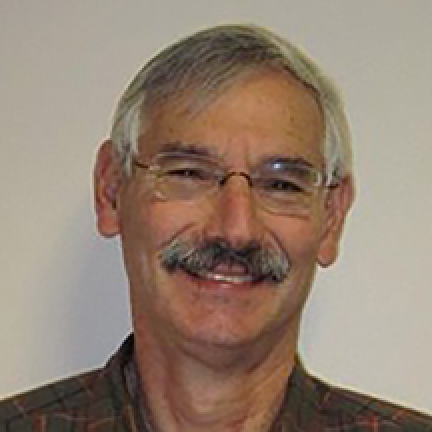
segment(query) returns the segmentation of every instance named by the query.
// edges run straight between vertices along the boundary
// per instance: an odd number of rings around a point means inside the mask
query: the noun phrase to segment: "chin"
[[[256,341],[272,340],[271,334],[279,334],[289,330],[290,324],[287,315],[291,305],[287,305],[286,288],[271,282],[264,281],[257,283],[252,282],[230,283],[201,278],[180,271],[165,276],[161,284],[164,288],[159,297],[156,314],[160,330],[165,329],[165,334],[170,334],[171,342],[185,343],[189,346],[222,349],[246,348],[248,345],[253,346]]]
[[[207,298],[185,306],[172,311],[171,320],[175,333],[189,344],[207,348],[211,346],[217,349],[227,349],[244,348],[249,345],[253,345],[256,341],[261,340],[272,333],[280,332],[283,322],[279,308],[271,302],[259,301],[231,298],[224,296],[217,296],[211,299]]]

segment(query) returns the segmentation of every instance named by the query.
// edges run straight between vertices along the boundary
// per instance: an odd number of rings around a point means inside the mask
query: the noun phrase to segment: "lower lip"
[[[240,285],[248,284],[252,284],[253,280],[251,276],[231,275],[226,275],[210,272],[201,274],[197,274],[197,277],[206,280],[219,283],[228,284],[235,284],[233,285],[242,284]]]
[[[184,275],[201,289],[206,289],[214,291],[231,291],[229,292],[238,291],[249,291],[253,288],[256,288],[260,283],[251,281],[249,279],[233,281],[227,280],[223,278],[223,275],[216,274],[200,275],[196,275],[185,272],[183,272]]]

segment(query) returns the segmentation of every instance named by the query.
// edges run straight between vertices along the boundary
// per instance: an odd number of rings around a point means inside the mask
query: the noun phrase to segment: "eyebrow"
[[[158,153],[172,153],[184,155],[195,155],[219,159],[217,152],[210,148],[201,144],[195,143],[187,143],[179,141],[172,142],[168,142],[162,145]],[[263,166],[278,163],[282,165],[304,167],[316,168],[312,163],[303,157],[299,156],[292,157],[284,155],[273,155],[262,158],[257,165]]]
[[[304,158],[299,156],[294,157],[284,156],[271,156],[265,158],[261,160],[260,165],[268,165],[277,163],[282,165],[291,166],[307,167],[317,169],[311,162]]]
[[[185,143],[180,141],[174,142],[169,142],[162,145],[160,149],[159,153],[178,153],[186,155],[195,155],[209,157],[217,157],[215,152],[205,146],[198,144],[189,143]]]

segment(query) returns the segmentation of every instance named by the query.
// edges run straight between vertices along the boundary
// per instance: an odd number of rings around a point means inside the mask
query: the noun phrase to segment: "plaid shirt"
[[[0,432],[57,432],[70,431],[115,432],[138,431],[149,432],[144,423],[142,410],[138,406],[137,400],[126,381],[125,372],[132,362],[133,354],[133,337],[129,337],[116,355],[111,358],[105,368],[64,380],[0,402]],[[334,388],[310,376],[298,365],[294,369],[289,380],[284,402],[271,431],[276,432],[373,432],[418,432],[432,431],[432,417],[421,414],[358,394],[344,390]]]

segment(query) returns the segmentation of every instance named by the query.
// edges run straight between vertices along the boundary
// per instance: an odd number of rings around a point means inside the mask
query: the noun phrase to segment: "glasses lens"
[[[155,188],[157,193],[162,197],[166,199],[193,199],[205,194],[217,185],[217,175],[218,169],[217,165],[208,160],[199,157],[195,157],[173,154],[175,155],[162,155],[157,159],[155,173],[156,177]]]
[[[313,168],[306,165],[288,163],[274,163],[266,166],[254,177],[253,183],[258,198],[263,206],[273,213],[292,214],[303,213],[309,209],[313,198],[321,181],[321,174]]]
[[[314,168],[303,163],[277,161],[264,164],[250,175],[251,184],[257,203],[270,212],[280,214],[306,214],[310,208],[314,197],[323,179],[322,174]],[[233,175],[247,175],[243,173],[228,173],[223,170],[216,161],[197,155],[188,155],[171,153],[157,155],[147,172],[153,177],[152,186],[157,196],[163,199],[172,200],[195,200],[219,189]]]

